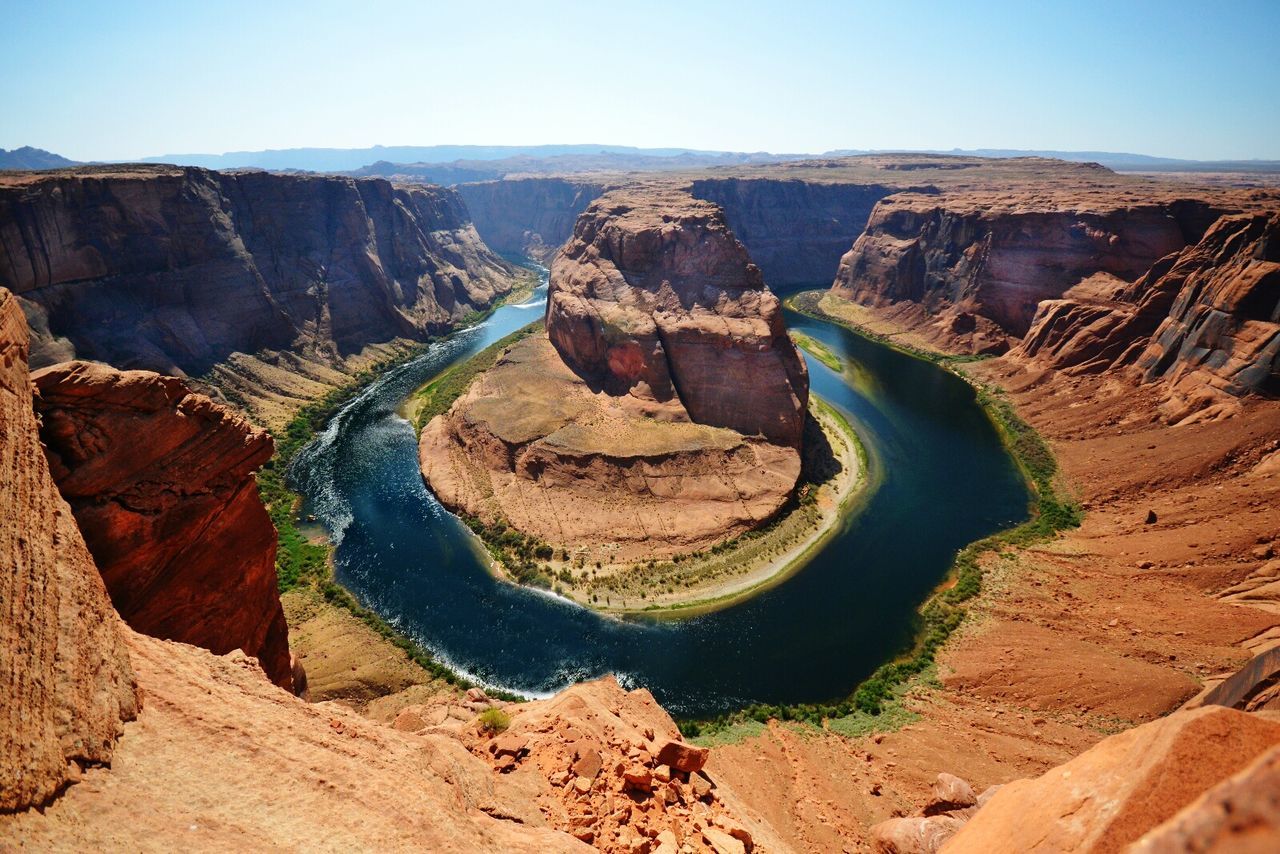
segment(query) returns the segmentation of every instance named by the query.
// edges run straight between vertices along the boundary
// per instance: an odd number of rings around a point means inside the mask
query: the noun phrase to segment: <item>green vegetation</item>
[[[791,331],[791,336],[795,343],[831,370],[837,373],[842,373],[844,369],[844,363],[838,355],[823,343],[801,332]]]
[[[497,734],[505,731],[510,726],[511,716],[503,710],[498,708],[489,708],[480,713],[478,719],[481,729],[491,734]]]
[[[504,349],[539,330],[543,321],[538,320],[501,339],[464,362],[452,366],[431,380],[416,392],[411,398],[414,409],[413,421],[417,432],[421,431],[431,419],[446,412],[477,376],[493,366]]]
[[[476,517],[463,514],[459,517],[482,542],[493,559],[501,564],[517,583],[550,589],[555,581],[550,574],[550,567],[545,564],[539,565],[536,560],[549,561],[554,557],[554,548],[535,537],[515,530],[502,521],[489,525]]]
[[[937,651],[966,618],[966,603],[981,592],[983,576],[982,560],[987,554],[1051,539],[1059,531],[1079,526],[1082,517],[1078,505],[1060,494],[1056,481],[1058,469],[1050,448],[1033,428],[1020,418],[999,390],[982,385],[955,366],[962,361],[971,361],[904,347],[865,332],[821,311],[813,291],[792,297],[791,308],[831,322],[840,323],[850,330],[951,370],[974,386],[977,400],[992,421],[1034,493],[1032,518],[1020,525],[970,544],[957,554],[948,577],[954,579],[954,585],[927,601],[920,611],[916,643],[910,652],[880,667],[845,699],[831,704],[757,705],[707,721],[680,721],[684,735],[706,737],[740,726],[746,721],[799,721],[848,734],[862,734],[873,729],[894,729],[909,721],[910,713],[899,702],[908,689],[929,678]]]

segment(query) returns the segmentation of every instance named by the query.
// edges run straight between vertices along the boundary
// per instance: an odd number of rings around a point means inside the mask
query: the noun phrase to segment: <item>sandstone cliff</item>
[[[454,188],[466,203],[478,232],[488,246],[499,252],[515,255],[524,255],[544,263],[550,260],[559,248],[571,235],[578,217],[592,201],[604,192],[604,185],[596,180],[560,178],[525,178],[461,184]]]
[[[1042,302],[1025,339],[1011,355],[1075,374],[1134,366],[1145,381],[1161,381],[1167,389],[1166,417],[1175,422],[1202,410],[1220,411],[1239,395],[1251,392],[1275,395],[1280,388],[1280,237],[1280,213],[1225,215],[1195,244],[1161,260],[1133,284],[1090,281],[1067,292],[1062,299]]]
[[[0,282],[19,296],[34,332],[33,365],[38,367],[77,356],[171,374],[201,375],[236,352],[291,349],[341,357],[398,336],[417,338],[445,331],[471,312],[484,309],[511,286],[512,268],[489,250],[476,234],[458,194],[438,187],[393,185],[385,181],[251,172],[229,173],[161,166],[101,166],[36,173],[11,173],[0,178]]]
[[[71,362],[43,369],[34,374],[43,440],[54,479],[71,508],[119,614],[138,632],[201,646],[220,654],[237,648],[259,659],[269,678],[284,688],[291,687],[287,628],[278,595],[275,568],[276,533],[258,494],[254,474],[272,455],[272,438],[202,395],[191,393],[182,380],[140,371],[121,372],[97,363]]]
[[[704,178],[691,181],[689,191],[694,197],[720,205],[728,225],[760,268],[767,283],[774,288],[796,285],[827,285],[837,273],[838,259],[864,230],[877,201],[903,188],[879,183],[851,183],[781,178]]]
[[[901,193],[879,202],[863,234],[843,258],[832,290],[838,295],[873,307],[909,302],[931,315],[941,315],[960,336],[977,331],[982,333],[973,350],[1003,351],[1028,331],[1040,301],[1058,298],[1078,283],[1101,274],[1131,283],[1148,270],[1155,261],[1197,240],[1221,210],[1203,201],[1114,198],[1030,192],[1004,194],[990,191],[939,196]]]
[[[594,202],[577,222],[573,237],[553,263],[546,318],[548,336],[568,365],[591,383],[599,383],[610,393],[657,405],[680,404],[694,422],[727,428],[798,447],[809,397],[806,368],[783,326],[780,302],[765,286],[760,272],[727,226],[720,208],[675,192],[635,190],[614,192]]]
[[[140,705],[121,626],[70,511],[53,482],[38,438],[27,365],[28,333],[14,295],[0,287],[0,814],[41,805],[79,776],[84,766],[111,762],[123,722],[134,719]]]

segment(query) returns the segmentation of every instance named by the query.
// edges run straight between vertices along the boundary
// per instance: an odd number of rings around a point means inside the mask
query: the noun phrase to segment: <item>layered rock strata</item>
[[[287,627],[279,600],[275,568],[276,532],[258,494],[254,473],[272,456],[271,436],[208,398],[191,392],[182,380],[142,371],[118,371],[97,363],[70,362],[34,373],[41,430],[52,475],[71,508],[118,612],[138,632],[201,646],[221,655],[237,648],[257,658],[273,682],[287,689],[291,683]]]
[[[984,332],[979,350],[1003,351],[1028,332],[1040,302],[1057,298],[1086,279],[1103,274],[1129,283],[1139,278],[1155,261],[1196,241],[1221,210],[1205,202],[1187,200],[1098,202],[1029,191],[1004,194],[989,191],[941,196],[905,193],[886,198],[875,207],[864,233],[843,258],[832,290],[838,295],[873,307],[908,302],[952,325],[954,333]]]
[[[807,410],[808,380],[804,363],[785,330],[779,301],[765,286],[763,278],[727,225],[720,208],[675,192],[618,191],[595,201],[578,221],[574,236],[554,261],[546,317],[547,334],[569,367],[613,396],[627,396],[656,414],[669,405],[684,409],[693,422],[729,428],[746,435],[761,435],[778,444],[798,447]]]
[[[604,183],[595,180],[560,178],[524,178],[460,184],[455,189],[466,203],[478,232],[488,246],[499,252],[527,256],[544,263],[550,261],[560,247],[572,234],[576,220],[589,204],[604,192]]]
[[[27,364],[28,332],[16,298],[0,287],[0,655],[0,814],[43,804],[81,774],[84,766],[111,763],[124,722],[135,718],[140,702],[122,628],[71,512],[52,479],[39,440]]]
[[[513,268],[490,251],[476,233],[461,199],[454,191],[424,185],[400,186],[381,180],[245,172],[232,174],[163,166],[100,166],[35,173],[11,173],[0,178],[0,282],[18,294],[32,326],[34,367],[79,357],[172,374],[202,375],[234,353],[292,349],[341,357],[396,337],[420,338],[446,331],[469,314],[485,308],[511,287]]]
[[[446,505],[493,524],[502,522],[553,544],[599,547],[598,559],[624,561],[697,550],[772,519],[790,495],[800,474],[800,447],[809,390],[804,364],[782,326],[780,307],[715,207],[682,194],[611,193],[591,204],[553,265],[545,330],[513,345],[449,410],[422,430],[419,461],[428,483]]]
[[[1221,217],[1197,243],[1162,259],[1133,284],[1115,283],[1074,288],[1061,299],[1042,302],[1026,337],[1012,355],[1071,373],[1087,373],[1134,366],[1143,380],[1164,382],[1170,398],[1163,410],[1174,421],[1202,410],[1227,406],[1232,398],[1253,392],[1276,396],[1280,388],[1280,213],[1253,213]]]

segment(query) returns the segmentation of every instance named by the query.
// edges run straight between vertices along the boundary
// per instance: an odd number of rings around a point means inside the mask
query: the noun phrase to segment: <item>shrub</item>
[[[480,713],[478,720],[481,729],[491,734],[497,734],[503,732],[510,726],[511,718],[509,714],[500,708],[489,708]]]

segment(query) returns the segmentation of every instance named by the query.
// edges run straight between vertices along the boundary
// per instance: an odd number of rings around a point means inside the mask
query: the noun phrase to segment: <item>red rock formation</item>
[[[1061,297],[1069,288],[1101,272],[1128,282],[1140,277],[1155,261],[1197,238],[1213,214],[1210,204],[1178,200],[1141,202],[1114,199],[1110,204],[1063,195],[1024,192],[1002,195],[988,192],[936,196],[906,193],[883,199],[872,214],[866,230],[843,259],[832,291],[843,297],[876,307],[910,300],[932,314],[967,313],[988,321],[1012,339],[1022,337],[1029,329],[1040,302]],[[1004,349],[997,340],[991,347]]]
[[[649,188],[608,194],[590,205],[552,267],[546,331],[514,344],[450,409],[423,429],[418,452],[424,477],[443,503],[493,525],[508,525],[554,545],[591,548],[591,560],[619,563],[694,551],[757,527],[775,516],[790,496],[800,474],[799,447],[807,410],[808,380],[803,361],[782,325],[780,305],[725,225],[719,208],[676,191]]]
[[[69,508],[55,486],[40,445],[27,368],[28,331],[16,298],[0,287],[0,814],[42,804],[80,775],[82,765],[110,763],[123,722],[135,718],[139,705],[134,676],[119,621]]]
[[[1251,392],[1274,394],[1280,391],[1280,212],[1223,216],[1196,244],[1161,260],[1133,284],[1092,280],[1065,293],[1064,298],[1041,303],[1028,334],[1012,355],[1072,373],[1086,373],[1136,365],[1144,380],[1166,382],[1170,398],[1164,413],[1173,422],[1212,405],[1221,409],[1232,397]]]
[[[1280,212],[1223,217],[1197,245],[1181,254],[1169,277],[1180,273],[1184,281],[1167,316],[1136,363],[1148,380],[1162,380],[1169,385],[1172,398],[1165,415],[1175,421],[1227,395],[1235,396],[1254,391],[1280,396]]]
[[[662,405],[677,402],[696,423],[730,428],[745,435],[762,435],[777,444],[799,447],[808,400],[808,379],[804,364],[783,326],[780,304],[725,223],[721,209],[678,192],[632,190],[612,192],[594,202],[579,219],[572,238],[553,262],[546,318],[548,335],[567,364],[591,383],[598,383],[608,392]]]
[[[1280,723],[1218,706],[1177,713],[1108,738],[1080,756],[1034,780],[1017,781],[1002,787],[946,845],[948,854],[1051,851],[1117,851],[1186,808],[1205,792],[1243,769],[1280,742]]]
[[[21,298],[36,337],[32,365],[41,366],[78,357],[175,374],[201,375],[234,352],[292,349],[344,356],[372,343],[442,333],[510,289],[515,270],[487,248],[476,233],[456,192],[434,186],[397,186],[382,180],[247,172],[222,173],[193,168],[130,165],[90,167],[0,176],[0,278]]]
[[[1280,850],[1280,747],[1273,747],[1237,775],[1214,787],[1172,819],[1145,835],[1128,850],[1133,854],[1181,854],[1185,852],[1267,852]]]
[[[258,494],[253,474],[272,455],[271,437],[202,395],[191,393],[182,380],[139,371],[121,372],[96,363],[72,362],[43,369],[32,376],[40,394],[35,404],[43,422],[41,430],[53,476],[72,509],[119,613],[138,632],[198,645],[220,654],[239,648],[256,657],[275,684],[288,688],[291,682],[287,630],[278,595],[275,568],[276,533]]]

